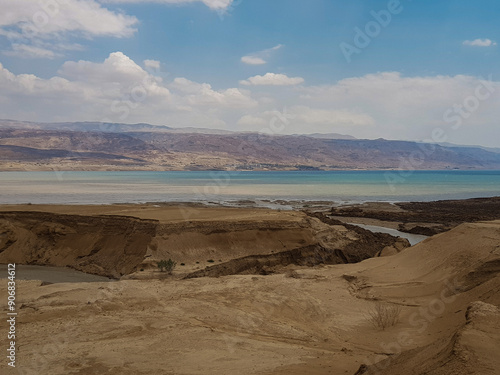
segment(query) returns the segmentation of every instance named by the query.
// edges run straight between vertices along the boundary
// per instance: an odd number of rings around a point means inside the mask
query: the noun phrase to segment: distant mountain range
[[[350,135],[347,135],[335,133],[315,133],[311,134],[307,134],[304,136],[313,137],[311,138],[328,139],[348,139],[353,140],[358,139]],[[305,135],[296,135],[299,136],[303,136]]]
[[[133,132],[172,133],[192,133],[215,134],[230,134],[234,132],[222,130],[189,127],[187,128],[174,128],[166,126],[160,126],[143,123],[132,124],[97,122],[71,122],[49,123],[41,123],[0,119],[0,129],[49,130],[69,131],[90,132],[122,133]]]
[[[120,124],[89,122],[41,123],[0,120],[0,170],[209,170],[320,170],[355,169],[500,169],[500,153],[489,151],[479,147],[432,145],[414,142],[383,140],[363,140],[340,134],[278,135],[272,136],[253,133],[241,133],[219,130],[193,128],[183,129],[145,124]]]
[[[446,142],[442,143],[439,143],[439,145],[446,147],[455,147],[474,148],[480,148],[484,150],[496,153],[500,153],[500,148],[487,147],[483,146],[473,145],[459,145]]]

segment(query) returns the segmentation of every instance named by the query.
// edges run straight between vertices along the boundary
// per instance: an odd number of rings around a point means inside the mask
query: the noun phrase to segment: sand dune
[[[36,282],[19,282],[20,323],[19,366],[29,374],[289,374],[406,374],[498,374],[500,283],[500,221],[466,224],[431,238],[394,256],[369,259],[357,264],[322,265],[314,267],[294,266],[286,273],[265,276],[243,275],[179,280],[174,277],[161,280],[124,280],[112,283],[57,284],[42,286]],[[376,329],[366,318],[376,301],[389,305],[398,304],[402,309],[399,324],[384,330]],[[6,301],[6,291],[3,287],[0,299]]]

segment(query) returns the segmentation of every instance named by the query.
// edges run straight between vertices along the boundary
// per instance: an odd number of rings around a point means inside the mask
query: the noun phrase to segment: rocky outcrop
[[[37,265],[67,266],[81,271],[103,276],[116,278],[134,271],[143,260],[149,244],[156,233],[157,222],[153,220],[143,220],[131,217],[109,216],[91,216],[69,215],[41,212],[0,212],[0,263],[13,263]]]

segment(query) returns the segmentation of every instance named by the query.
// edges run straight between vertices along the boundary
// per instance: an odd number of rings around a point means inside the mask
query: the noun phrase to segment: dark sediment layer
[[[306,266],[310,267],[322,264],[336,264],[347,263],[346,257],[343,251],[339,249],[331,250],[318,245],[313,245],[273,254],[249,256],[232,260],[222,264],[216,265],[188,274],[185,279],[204,277],[217,277],[240,274],[257,274],[264,275],[278,273],[285,267],[289,265]]]
[[[356,263],[379,255],[384,248],[389,247],[403,248],[409,246],[408,241],[383,233],[374,233],[356,226],[343,223],[337,220],[332,219],[321,213],[308,213],[309,216],[316,218],[329,225],[339,225],[356,233],[358,238],[340,248],[327,248],[319,244],[306,246],[286,251],[271,254],[255,255],[238,258],[221,264],[207,267],[205,269],[193,272],[184,277],[188,279],[202,277],[218,277],[239,274],[257,274],[264,275],[284,272],[286,267],[290,265],[313,267],[322,264],[326,265]]]
[[[493,197],[491,198],[476,198],[464,200],[447,200],[428,202],[415,202],[395,203],[398,209],[390,208],[385,209],[378,204],[375,208],[369,204],[363,204],[347,207],[332,208],[330,214],[333,216],[366,218],[375,219],[392,222],[401,222],[398,229],[401,231],[416,234],[420,234],[429,236],[449,230],[462,223],[469,222],[486,221],[500,219],[500,197]]]

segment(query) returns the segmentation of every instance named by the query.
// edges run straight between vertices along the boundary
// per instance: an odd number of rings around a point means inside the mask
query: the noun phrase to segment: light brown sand
[[[465,335],[467,305],[477,300],[500,306],[498,266],[500,259],[500,221],[462,225],[451,231],[431,238],[394,256],[367,260],[358,264],[327,266],[297,271],[295,278],[282,275],[260,276],[229,276],[216,279],[121,281],[116,283],[62,284],[42,286],[35,282],[18,282],[19,322],[19,367],[37,374],[183,374],[287,374],[291,375],[318,374],[354,374],[362,363],[370,364],[388,358],[392,361],[382,373],[428,374],[437,375],[444,362],[454,366],[454,374],[499,374],[494,357],[499,351],[482,348],[481,340],[474,339],[474,333],[479,331],[490,347],[500,348],[498,332],[499,315],[492,311],[486,323],[479,319],[461,342],[455,334]],[[400,323],[383,331],[375,328],[366,319],[375,300],[402,306]],[[418,363],[398,364],[399,352],[419,350]],[[1,287],[0,301],[6,301],[6,289]],[[404,366],[393,371],[390,366]],[[419,351],[425,345],[428,351]]]
[[[33,211],[77,215],[116,215],[131,216],[143,219],[147,219],[158,220],[162,222],[191,221],[215,221],[219,220],[232,221],[246,221],[257,220],[261,221],[272,220],[290,220],[299,221],[304,217],[301,213],[293,211],[282,211],[266,209],[250,208],[210,207],[192,204],[159,205],[153,204],[127,204],[105,205],[0,205],[0,211]]]

